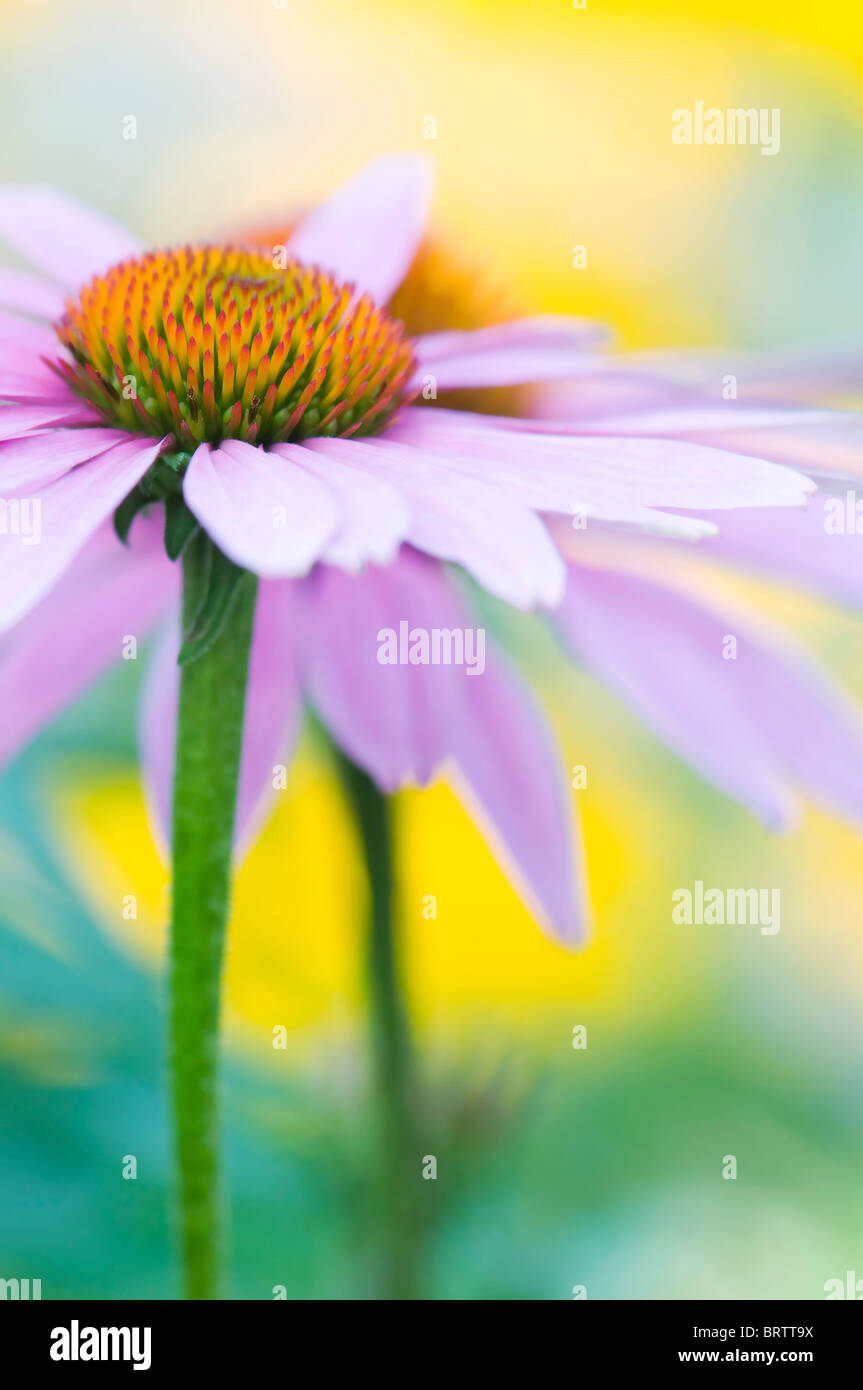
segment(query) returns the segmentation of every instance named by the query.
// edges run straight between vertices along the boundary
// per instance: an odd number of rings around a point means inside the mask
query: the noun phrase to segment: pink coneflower
[[[426,164],[400,157],[377,162],[300,223],[284,250],[212,246],[143,254],[131,236],[48,190],[6,189],[0,197],[0,231],[53,280],[14,271],[0,273],[0,298],[31,318],[5,315],[0,323],[0,394],[12,403],[0,413],[0,481],[5,498],[40,504],[41,541],[6,535],[0,548],[0,623],[7,629],[36,609],[8,638],[2,681],[12,708],[3,739],[7,757],[118,652],[117,625],[143,631],[174,594],[173,567],[159,559],[150,527],[133,527],[134,513],[164,501],[166,545],[173,558],[199,525],[233,566],[263,577],[251,699],[258,679],[283,708],[248,731],[241,820],[255,794],[250,762],[261,772],[273,765],[258,730],[290,723],[301,675],[361,763],[389,790],[410,775],[425,781],[449,750],[443,727],[456,731],[455,709],[423,726],[416,701],[403,702],[400,674],[362,690],[363,651],[375,658],[374,633],[355,624],[341,645],[326,639],[351,604],[411,618],[408,589],[431,589],[418,603],[444,627],[455,602],[447,576],[416,553],[458,564],[494,595],[520,607],[556,606],[563,598],[567,571],[542,514],[580,515],[587,521],[694,539],[716,528],[676,510],[801,505],[811,485],[791,470],[695,444],[626,438],[546,437],[533,421],[514,436],[511,421],[406,404],[429,382],[435,394],[600,373],[597,326],[573,319],[539,318],[471,331],[436,332],[413,338],[380,305],[400,290],[423,233],[430,191]],[[496,800],[487,787],[481,797],[516,859],[536,861],[528,879],[555,933],[569,940],[580,933],[581,905],[566,853],[555,857],[545,832],[551,812],[565,824],[558,792],[528,808],[508,744],[512,786],[499,774]],[[264,612],[298,600],[316,615],[307,644],[287,622],[281,643],[264,638]],[[39,650],[55,671],[37,695],[18,672]],[[88,631],[87,646],[68,661],[46,628]],[[540,811],[535,845],[507,829]],[[324,566],[301,595],[277,581],[308,574],[317,561]],[[345,655],[347,708],[340,719],[338,653]],[[113,542],[109,520],[114,512],[132,555]],[[226,593],[238,575],[220,560],[218,577]],[[363,567],[389,565],[406,544],[399,567],[388,576]],[[445,676],[413,669],[415,688]],[[525,707],[524,760],[535,759]],[[491,700],[492,675],[471,701]]]
[[[347,779],[367,841],[375,895],[376,951],[388,955],[387,819],[377,791],[428,778],[449,757],[550,931],[571,942],[584,928],[583,890],[560,763],[540,713],[495,652],[476,680],[451,665],[380,665],[379,633],[401,627],[457,631],[472,623],[445,561],[518,608],[557,608],[567,594],[567,565],[546,521],[554,513],[603,527],[693,540],[716,529],[699,511],[802,506],[813,489],[807,478],[781,465],[694,442],[608,434],[489,416],[427,404],[447,394],[602,374],[601,334],[592,323],[555,317],[416,334],[389,309],[417,257],[431,194],[427,168],[419,159],[379,160],[306,218],[271,255],[250,242],[146,252],[127,233],[46,189],[0,190],[0,232],[43,273],[0,272],[0,346],[0,482],[9,524],[0,544],[0,627],[6,631],[0,679],[6,713],[2,751],[8,756],[119,653],[122,634],[143,631],[178,602],[174,560],[183,557],[182,634],[169,636],[154,665],[143,721],[146,776],[165,819],[173,785],[172,1006],[176,1115],[184,1190],[185,1252],[191,1297],[212,1296],[216,1233],[213,1076],[220,972],[238,784],[238,828],[245,828],[306,694],[347,756]],[[398,1009],[388,965],[383,1006],[392,1057],[398,1054]],[[627,618],[625,595],[608,608],[613,622]]]

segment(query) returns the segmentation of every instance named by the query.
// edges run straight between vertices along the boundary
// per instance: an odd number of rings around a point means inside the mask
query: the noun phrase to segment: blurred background
[[[588,0],[583,10],[564,0],[364,0],[151,0],[146,6],[1,0],[0,179],[57,184],[158,242],[206,236],[291,213],[382,150],[425,149],[439,165],[438,227],[528,311],[569,310],[608,320],[623,348],[843,346],[860,334],[863,274],[863,11],[836,2]],[[425,1294],[434,1299],[566,1299],[582,1284],[591,1298],[823,1298],[825,1281],[863,1270],[863,1014],[860,837],[811,809],[797,834],[779,840],[702,783],[527,623],[512,622],[510,635],[544,694],[568,765],[587,764],[590,784],[577,794],[591,872],[594,936],[575,957],[545,941],[445,785],[399,797],[400,895],[412,1010],[422,1049],[425,1123],[440,1175],[426,1184]],[[147,826],[137,771],[135,717],[142,660],[124,663],[41,737],[0,780],[0,1276],[42,1278],[45,1298],[175,1298],[160,984],[167,876]],[[226,1115],[232,1214],[232,1296],[364,1299],[374,1290],[376,1219],[369,1178],[375,1160],[367,1094],[361,927],[365,890],[355,839],[319,741],[307,732],[276,809],[239,876],[228,967]],[[781,887],[782,932],[672,927],[670,893],[694,880]],[[745,596],[790,626],[863,701],[859,619],[763,584]],[[781,153],[765,159],[755,147],[675,147],[670,113],[701,99],[706,105],[781,108]],[[125,1155],[137,1157],[138,1180],[122,1179]],[[437,896],[438,919],[423,919],[422,899]],[[738,1158],[738,1180],[721,1178],[728,1154]],[[288,1029],[287,1049],[272,1049],[276,1026]],[[573,1049],[575,1026],[587,1027],[587,1049]],[[586,248],[586,267],[573,269],[573,247]]]

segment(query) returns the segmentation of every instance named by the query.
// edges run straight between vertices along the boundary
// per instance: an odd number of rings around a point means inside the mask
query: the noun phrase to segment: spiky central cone
[[[239,247],[202,246],[150,253],[124,262],[92,280],[68,306],[55,331],[74,361],[55,364],[74,390],[89,401],[110,425],[156,436],[173,435],[182,451],[231,437],[262,445],[321,436],[359,436],[379,433],[404,399],[416,363],[402,325],[352,289],[313,267]]]

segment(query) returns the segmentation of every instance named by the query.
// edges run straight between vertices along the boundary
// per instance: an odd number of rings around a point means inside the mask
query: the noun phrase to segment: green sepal
[[[187,451],[161,454],[151,465],[139,482],[115,510],[113,519],[115,530],[120,540],[127,545],[131,526],[137,514],[151,503],[166,501],[165,542],[166,550],[172,560],[177,558],[198,525],[190,519],[188,523],[178,514],[172,517],[171,512],[179,513],[177,502],[182,508],[182,480],[191,458]]]
[[[138,513],[153,502],[153,498],[138,484],[114,510],[113,519],[114,529],[119,539],[125,545],[129,545],[128,537],[133,522]]]
[[[173,561],[177,560],[188,542],[198,529],[198,522],[186,505],[181,494],[172,494],[166,498],[165,507],[164,546],[169,559]]]
[[[207,546],[209,558],[203,585],[204,592],[188,630],[184,633],[182,645],[178,657],[178,664],[183,665],[189,664],[208,650],[220,635],[230,614],[239,585],[246,580],[254,582],[253,576],[246,570],[236,565],[211,543]]]

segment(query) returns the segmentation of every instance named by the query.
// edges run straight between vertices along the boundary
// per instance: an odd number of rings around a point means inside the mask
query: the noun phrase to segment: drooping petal
[[[288,762],[301,727],[302,705],[299,671],[298,636],[299,619],[293,581],[265,581],[260,585],[251,650],[235,833],[235,840],[241,847],[247,845],[269,807],[274,793],[276,764]]]
[[[334,493],[316,478],[281,455],[271,453],[237,440],[226,440],[216,450],[202,444],[191,459],[184,481],[184,496],[191,511],[220,548],[233,562],[266,577],[293,577],[307,573],[339,525],[340,516]]]
[[[385,564],[392,560],[409,531],[410,513],[406,500],[397,488],[367,472],[353,469],[333,457],[294,444],[274,445],[272,451],[308,471],[321,480],[337,499],[341,515],[338,528],[321,553],[323,561],[357,572],[365,563]]]
[[[482,674],[468,679],[465,705],[456,736],[455,761],[462,776],[455,781],[468,789],[466,799],[500,857],[503,869],[511,875],[551,936],[565,945],[579,944],[586,935],[589,916],[581,848],[577,841],[562,758],[543,715],[519,681],[492,657]]]
[[[251,840],[270,802],[277,765],[288,760],[300,726],[301,706],[292,585],[287,580],[261,584],[255,614],[244,722],[243,745],[237,795],[234,840],[241,853]],[[179,685],[179,620],[176,614],[162,635],[148,667],[139,715],[139,735],[145,790],[154,836],[165,851],[171,839],[173,781]]]
[[[67,473],[73,468],[130,439],[127,432],[105,428],[59,428],[27,437],[0,442],[0,498],[36,491]]]
[[[0,189],[0,239],[4,240],[22,257],[67,288],[74,289],[89,279],[93,274],[141,251],[141,245],[130,233],[107,217],[88,208],[62,193],[49,187],[4,185]]]
[[[415,407],[407,410],[388,436],[445,454],[461,470],[490,481],[501,479],[509,492],[518,487],[522,499],[546,510],[563,510],[595,504],[606,509],[613,505],[712,510],[743,506],[801,506],[815,486],[808,478],[780,465],[680,440],[545,435],[499,428],[495,420],[465,412]]]
[[[0,307],[13,310],[51,321],[58,319],[63,312],[64,298],[61,290],[40,276],[24,270],[0,267]]]
[[[322,565],[301,587],[307,606],[303,637],[305,681],[311,700],[338,743],[388,793],[411,781],[424,785],[439,771],[448,769],[459,792],[477,816],[507,872],[556,937],[571,943],[582,934],[584,921],[573,828],[562,765],[544,721],[515,678],[498,664],[442,567],[407,547],[388,569],[370,568],[356,578]],[[464,661],[453,660],[460,647]]]
[[[160,526],[141,518],[134,529],[129,550],[121,545],[110,523],[104,523],[76,557],[58,585],[0,641],[0,763],[13,757],[40,729],[114,663],[121,660],[124,641],[131,636],[140,641],[176,595],[176,574],[163,552]]]
[[[371,775],[382,789],[392,791],[410,779],[424,785],[452,747],[451,732],[464,696],[466,673],[450,664],[410,661],[410,632],[452,631],[466,627],[465,611],[436,563],[405,547],[396,562],[386,568],[370,567],[355,577],[328,566],[320,566],[304,584],[305,618],[303,632],[304,678],[311,699],[342,748]]]
[[[565,599],[553,619],[578,657],[631,706],[650,728],[705,778],[744,805],[774,829],[792,824],[795,808],[783,767],[764,731],[785,698],[780,685],[764,677],[764,669],[752,655],[758,649],[733,618],[721,618],[698,603],[663,586],[626,573],[573,565]],[[737,658],[728,658],[730,636],[737,642]]]
[[[0,537],[0,631],[7,629],[47,593],[91,535],[136,484],[159,453],[163,443],[151,440],[131,439],[97,456],[24,500],[12,499],[6,503],[6,526]]]
[[[490,591],[518,607],[530,607],[538,603],[553,605],[560,597],[564,578],[560,558],[541,521],[528,508],[513,500],[503,488],[452,470],[431,451],[417,449],[380,439],[371,441],[311,440],[307,447],[390,482],[404,494],[410,507],[411,521],[408,537],[412,544],[434,556],[460,564]]]
[[[289,251],[299,259],[333,273],[342,281],[354,283],[360,292],[368,293],[378,304],[384,304],[398,287],[412,262],[428,219],[433,189],[433,167],[426,158],[412,155],[392,155],[373,161],[304,218],[290,238]]]

